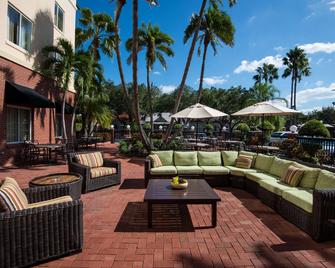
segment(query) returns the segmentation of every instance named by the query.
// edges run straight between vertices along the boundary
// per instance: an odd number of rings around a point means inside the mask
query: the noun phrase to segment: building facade
[[[58,38],[67,38],[74,46],[75,38],[76,10],[76,0],[0,0],[0,7],[0,54],[0,162],[1,166],[9,165],[20,159],[24,140],[36,140],[40,143],[48,143],[55,142],[55,138],[62,135],[60,122],[61,118],[59,104],[62,94],[54,84],[54,81],[43,76],[37,71],[41,61],[41,49],[48,45],[56,44]],[[71,105],[75,97],[73,82],[70,89],[66,94],[67,103]],[[67,115],[67,124],[70,125],[70,115]]]

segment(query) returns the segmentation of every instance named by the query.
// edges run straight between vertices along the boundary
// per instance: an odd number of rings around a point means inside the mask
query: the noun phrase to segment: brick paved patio
[[[223,200],[218,205],[218,226],[214,228],[207,228],[210,224],[210,207],[205,205],[192,205],[187,207],[155,207],[154,212],[154,230],[148,230],[146,226],[146,207],[142,202],[144,194],[143,181],[144,171],[142,159],[135,159],[119,158],[122,163],[122,186],[113,187],[82,195],[84,206],[84,248],[82,253],[60,259],[41,265],[41,267],[171,267],[335,267],[335,242],[318,244],[314,242],[304,233],[278,215],[251,195],[241,190],[229,188],[219,188],[215,190]],[[31,178],[49,173],[67,171],[66,164],[55,166],[42,166],[27,168],[0,169],[1,178],[8,176],[16,177],[24,188]],[[102,147],[111,157],[116,158],[116,150],[115,146],[107,144]],[[169,222],[163,226],[161,222]]]

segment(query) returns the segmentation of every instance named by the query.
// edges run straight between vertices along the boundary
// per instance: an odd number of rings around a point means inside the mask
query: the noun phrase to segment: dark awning
[[[8,104],[23,106],[27,107],[40,108],[55,108],[55,104],[47,98],[44,96],[35,91],[30,88],[10,82],[6,81],[5,98],[5,103]]]
[[[69,105],[71,104],[65,103],[65,114],[73,114],[74,109],[73,106]],[[62,103],[60,101],[56,101],[55,103],[56,109],[56,113],[61,113]]]

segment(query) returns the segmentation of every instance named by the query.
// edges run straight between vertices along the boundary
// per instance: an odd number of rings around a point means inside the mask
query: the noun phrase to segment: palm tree
[[[189,52],[187,58],[181,82],[178,88],[178,92],[174,108],[172,112],[173,114],[177,112],[179,108],[180,102],[182,97],[188,74],[194,51],[196,43],[198,39],[199,30],[201,25],[201,20],[203,17],[205,10],[207,2],[207,0],[203,0],[198,15],[198,21],[192,40]],[[167,130],[165,138],[165,141],[167,141],[170,135],[173,128],[174,120],[171,120],[171,121]],[[220,6],[218,5],[222,3],[222,0],[210,0],[210,4],[215,8],[217,8]],[[236,4],[236,0],[228,0],[229,4],[230,7]]]
[[[256,70],[257,74],[253,76],[254,81],[255,79],[255,84],[260,84],[264,80],[265,83],[269,83],[272,84],[273,80],[277,79],[279,78],[278,73],[278,68],[273,64],[268,64],[264,63],[262,67],[258,67]]]
[[[79,19],[79,23],[83,28],[76,28],[76,45],[78,48],[83,46],[83,44],[89,40],[88,49],[93,55],[96,62],[101,58],[100,50],[106,55],[111,58],[113,54],[113,50],[115,42],[115,27],[114,23],[112,19],[108,14],[104,13],[99,13],[93,14],[91,10],[87,8],[80,9],[81,14],[81,18]]]
[[[261,84],[256,84],[249,90],[250,96],[250,100],[251,104],[261,102],[277,99],[279,98],[280,91],[272,85],[270,85],[266,83],[259,83]]]
[[[296,47],[295,48],[290,50],[283,59],[283,64],[287,66],[282,76],[284,78],[291,76],[291,101],[290,101],[292,109],[296,109],[296,101],[297,83],[300,82],[303,76],[310,76],[311,74],[311,69],[309,65],[309,61],[307,57],[307,55],[303,49]]]
[[[149,102],[150,118],[151,129],[153,132],[153,113],[152,96],[152,92],[150,78],[150,74],[153,68],[154,63],[155,63],[157,59],[164,69],[167,69],[167,64],[164,55],[171,57],[175,55],[170,47],[175,41],[168,35],[160,31],[160,28],[157,26],[153,26],[150,22],[147,26],[144,22],[139,30],[138,51],[146,50],[146,75],[148,95]],[[126,50],[131,51],[133,44],[133,39],[131,38],[126,41]],[[132,54],[128,59],[128,63],[130,63],[132,58]]]
[[[42,49],[42,54],[46,57],[42,64],[42,72],[46,75],[54,79],[57,85],[60,89],[62,93],[62,125],[63,137],[67,142],[67,135],[65,117],[65,108],[66,92],[68,91],[71,79],[72,74],[73,74],[78,63],[78,59],[76,54],[70,41],[62,38],[58,40],[56,46],[47,46]]]
[[[234,43],[234,37],[235,29],[228,14],[224,12],[214,8],[209,8],[205,14],[201,20],[200,18],[201,24],[199,30],[200,34],[198,38],[200,43],[199,45],[198,54],[200,55],[201,51],[201,47],[203,44],[203,55],[202,62],[199,85],[198,96],[197,102],[200,102],[202,94],[203,81],[204,75],[206,58],[208,46],[211,45],[215,56],[217,52],[217,45],[222,45],[222,43],[232,47]],[[190,23],[185,30],[184,37],[184,44],[188,41],[197,29],[197,24],[199,20],[198,15],[194,15],[191,20]]]

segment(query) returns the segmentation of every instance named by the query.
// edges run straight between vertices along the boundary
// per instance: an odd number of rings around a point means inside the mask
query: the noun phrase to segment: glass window
[[[31,43],[32,29],[32,22],[25,17],[19,12],[12,7],[8,5],[8,40],[17,45],[25,49],[26,50],[30,50]]]
[[[56,3],[55,5],[54,16],[55,21],[54,22],[56,26],[59,30],[63,31],[64,23],[64,12],[60,6]]]
[[[55,135],[57,137],[62,137],[62,118],[61,114],[56,114]]]
[[[22,142],[26,140],[30,140],[31,138],[31,113],[29,109],[20,108],[16,107],[7,107],[7,122],[6,126],[7,132],[7,142]]]

